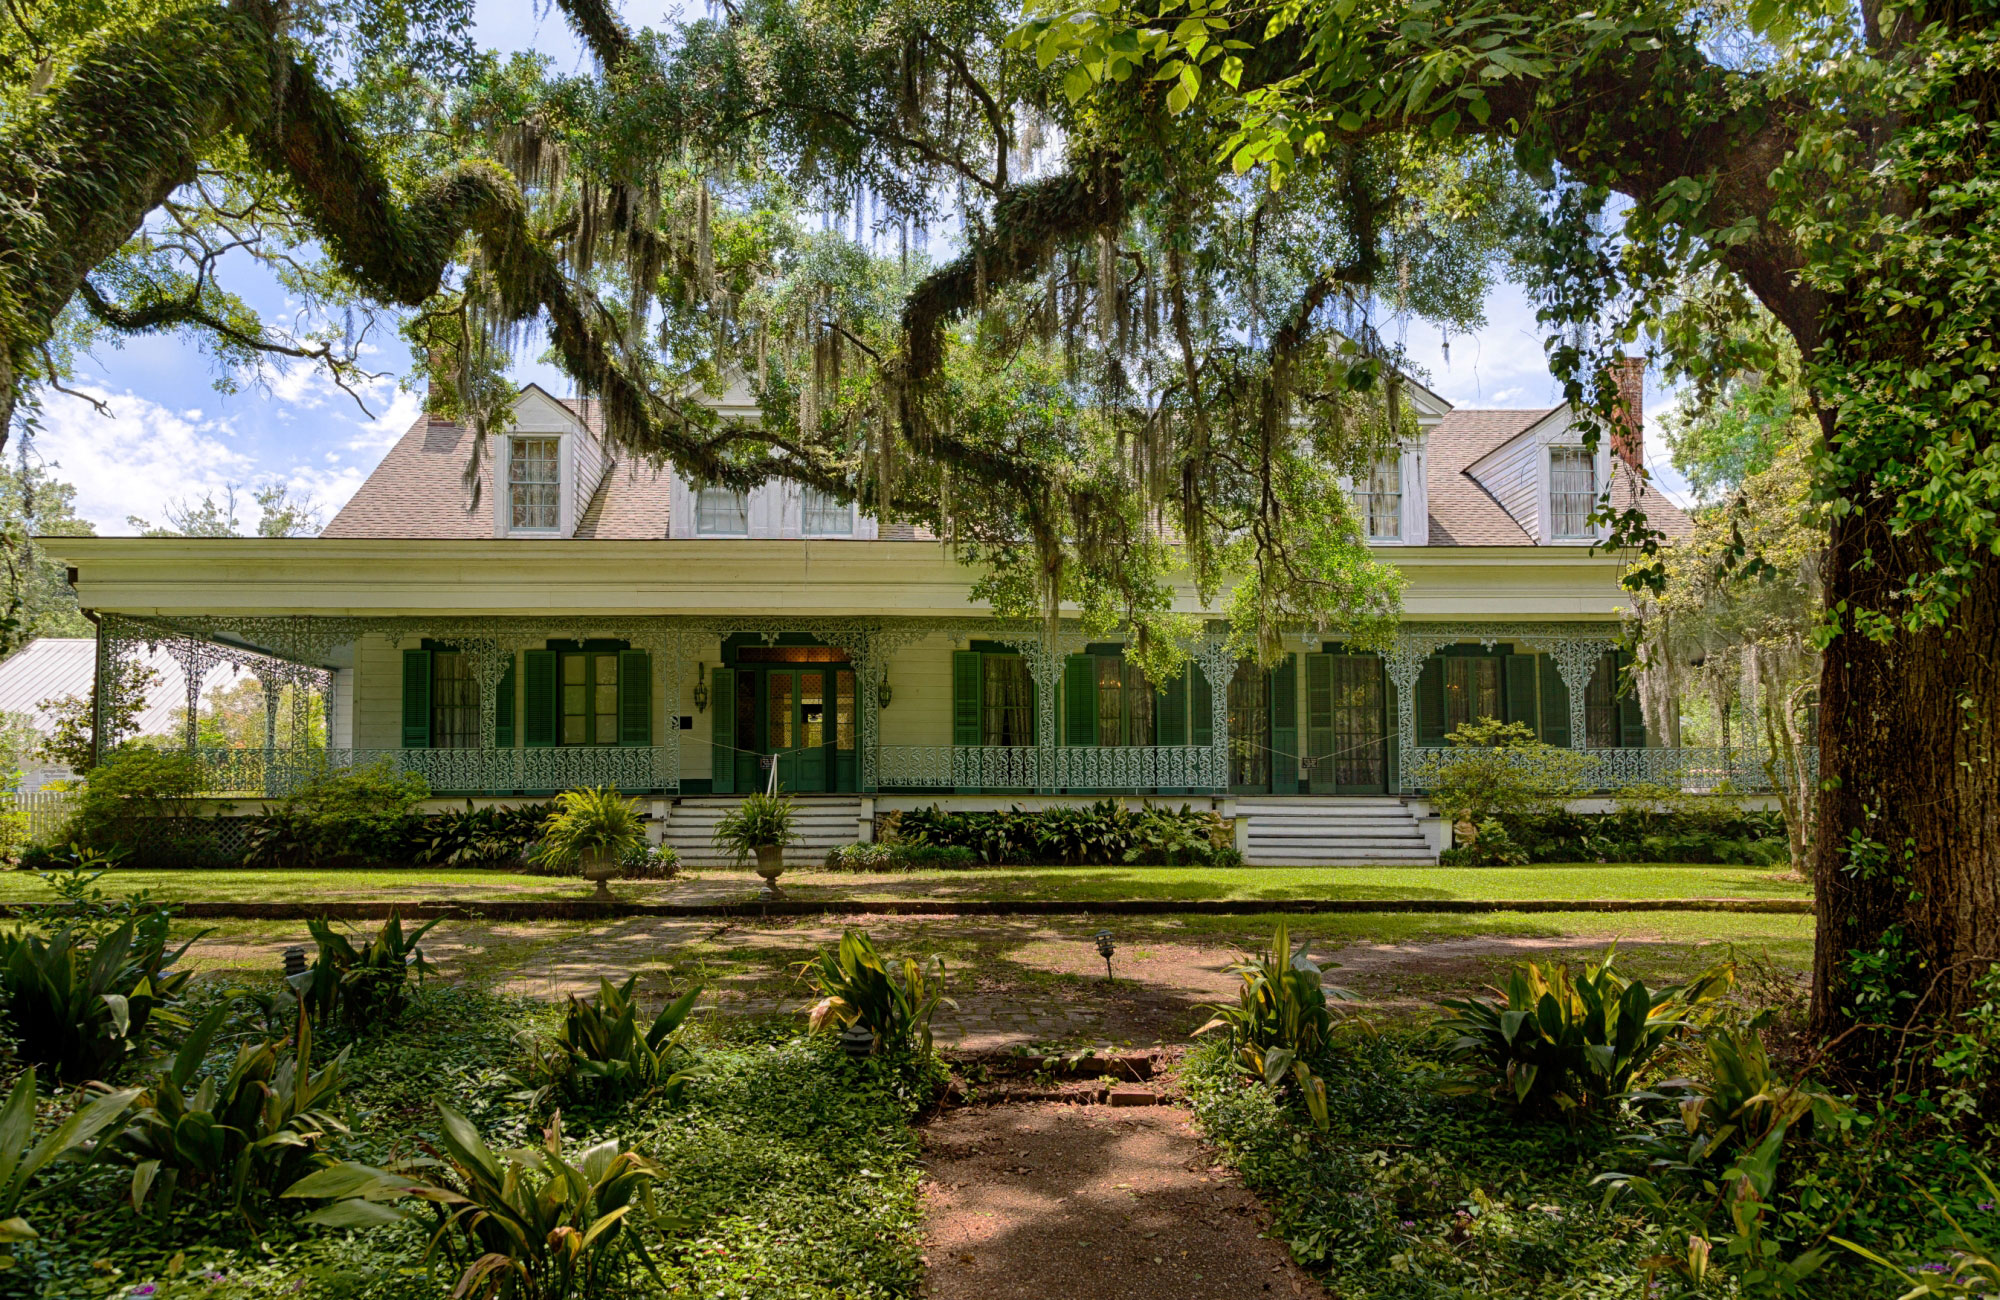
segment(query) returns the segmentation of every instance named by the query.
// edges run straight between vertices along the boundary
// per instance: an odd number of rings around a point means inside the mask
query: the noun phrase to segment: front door
[[[827,713],[826,670],[817,667],[797,669],[771,668],[765,671],[765,753],[776,759],[781,790],[814,792],[827,791]]]
[[[1387,789],[1386,706],[1382,659],[1374,655],[1317,654],[1307,656],[1307,752],[1311,757],[1309,792],[1316,794],[1351,795],[1382,794]]]

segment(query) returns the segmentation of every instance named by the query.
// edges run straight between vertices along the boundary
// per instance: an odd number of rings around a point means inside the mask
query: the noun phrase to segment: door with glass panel
[[[565,653],[561,657],[561,700],[562,708],[560,742],[564,746],[613,745],[619,744],[619,721],[618,652]]]
[[[1307,754],[1310,758],[1309,789],[1313,794],[1356,795],[1385,793],[1387,786],[1386,707],[1382,660],[1376,655],[1317,654],[1306,656]]]
[[[1232,793],[1269,793],[1271,788],[1271,674],[1254,663],[1244,662],[1237,665],[1227,689],[1229,784]]]
[[[765,753],[777,759],[779,788],[794,791],[818,792],[827,790],[827,759],[829,714],[825,670],[817,668],[765,670]]]

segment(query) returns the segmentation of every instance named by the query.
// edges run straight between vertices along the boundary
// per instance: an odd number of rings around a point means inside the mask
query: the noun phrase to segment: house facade
[[[274,697],[285,682],[308,683],[327,696],[328,751],[291,744],[278,728],[267,748],[200,752],[218,794],[278,794],[315,765],[384,761],[422,773],[437,793],[510,798],[605,782],[660,805],[769,788],[880,804],[1118,796],[1195,800],[1414,799],[1455,725],[1486,716],[1527,723],[1549,744],[1591,751],[1600,781],[1762,779],[1745,756],[1659,749],[1632,693],[1622,692],[1620,556],[1600,550],[1590,516],[1601,493],[1639,504],[1671,538],[1689,532],[1687,517],[1636,477],[1637,429],[1588,449],[1571,410],[1458,410],[1418,388],[1416,430],[1355,489],[1376,553],[1408,577],[1401,628],[1387,653],[1351,653],[1336,637],[1296,631],[1276,667],[1237,661],[1213,621],[1189,644],[1189,669],[1164,686],[1144,681],[1110,638],[996,618],[968,597],[975,575],[936,540],[782,481],[742,493],[693,485],[666,469],[621,460],[598,436],[593,407],[528,388],[482,466],[478,507],[466,508],[470,432],[424,416],[317,539],[48,538],[44,544],[72,568],[81,603],[98,617],[100,681],[113,657],[152,647],[177,657],[191,681],[224,661],[258,673]],[[755,418],[741,389],[721,398],[726,414]]]

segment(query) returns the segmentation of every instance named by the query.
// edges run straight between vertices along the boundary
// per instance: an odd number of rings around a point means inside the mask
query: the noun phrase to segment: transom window
[[[518,437],[510,439],[508,471],[510,498],[510,530],[554,531],[559,528],[560,476],[560,439],[555,437]]]
[[[710,486],[699,489],[696,502],[696,531],[698,535],[717,536],[748,536],[748,492],[721,487]]]
[[[561,657],[561,745],[615,745],[619,742],[618,689],[619,654],[612,652],[565,653]]]
[[[840,502],[831,495],[812,488],[806,488],[803,497],[803,533],[809,537],[851,537],[854,533],[855,513],[853,504]]]
[[[1401,514],[1402,492],[1400,455],[1390,454],[1378,459],[1371,468],[1367,478],[1360,483],[1356,492],[1357,509],[1371,540],[1398,540],[1401,536]]]
[[[461,652],[439,650],[430,655],[432,669],[430,746],[442,749],[471,749],[480,747],[480,692],[469,661]]]
[[[1589,518],[1595,507],[1597,492],[1595,455],[1583,447],[1553,447],[1551,451],[1551,504],[1554,536],[1561,538],[1591,537]]]

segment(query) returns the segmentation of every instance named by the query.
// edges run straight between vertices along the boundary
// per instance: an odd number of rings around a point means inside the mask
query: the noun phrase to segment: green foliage
[[[1489,1088],[1493,1096],[1525,1110],[1603,1119],[1606,1109],[1630,1090],[1633,1079],[1669,1038],[1689,1026],[1734,985],[1733,966],[1714,966],[1687,983],[1649,991],[1643,981],[1627,979],[1615,969],[1615,946],[1599,963],[1587,963],[1576,973],[1565,963],[1525,963],[1512,969],[1502,1000],[1446,999],[1439,1004],[1455,1014],[1438,1025],[1450,1036],[1450,1052],[1469,1069],[1468,1089]]]
[[[1446,737],[1452,747],[1430,779],[1430,797],[1452,821],[1488,822],[1503,813],[1523,813],[1547,809],[1582,792],[1581,775],[1589,759],[1573,750],[1556,748],[1540,741],[1528,725],[1485,719],[1459,726]]]
[[[1441,866],[1464,866],[1487,867],[1526,865],[1530,860],[1530,854],[1510,834],[1507,823],[1498,818],[1487,818],[1476,823],[1459,822],[1454,845],[1440,854],[1439,861]],[[1469,827],[1471,835],[1464,834]]]
[[[414,969],[420,982],[433,968],[425,959],[417,942],[439,921],[434,919],[406,933],[394,908],[375,936],[359,949],[324,918],[307,922],[317,946],[317,955],[308,970],[291,978],[306,1014],[326,1024],[336,1018],[355,1031],[392,1024],[401,1014],[408,1000],[408,974]]]
[[[1531,862],[1586,862],[1721,863],[1783,867],[1790,861],[1785,820],[1781,813],[1741,809],[1730,800],[1686,807],[1628,806],[1621,799],[1621,806],[1606,813],[1575,813],[1559,809],[1530,814],[1503,814],[1491,821]],[[1480,826],[1480,844],[1486,841],[1486,826]]]
[[[224,1075],[209,1073],[189,1092],[231,1007],[215,1006],[192,1028],[171,1061],[164,1063],[138,1101],[129,1125],[111,1141],[107,1159],[132,1170],[128,1197],[134,1210],[168,1217],[178,1192],[217,1196],[233,1211],[246,1212],[252,1195],[260,1200],[286,1189],[324,1162],[323,1148],[330,1138],[349,1130],[328,1108],[349,1082],[347,1049],[316,1073],[312,1072],[311,1017],[298,1016],[296,1041],[288,1052],[279,1040],[241,1045]]]
[[[1288,926],[1282,923],[1275,928],[1266,954],[1231,968],[1240,981],[1238,1006],[1216,1008],[1215,1016],[1194,1032],[1198,1035],[1217,1028],[1227,1029],[1233,1058],[1249,1074],[1276,1088],[1291,1078],[1315,1123],[1323,1129],[1328,1125],[1327,1088],[1311,1067],[1324,1055],[1331,1038],[1334,1017],[1327,998],[1352,999],[1349,990],[1323,985],[1322,968],[1309,958],[1304,940],[1295,952],[1290,947]]]
[[[944,868],[967,868],[976,864],[972,849],[963,845],[907,841],[877,842],[836,846],[829,850],[823,865],[829,872],[889,872]]]
[[[957,1004],[944,996],[944,958],[935,954],[926,960],[905,956],[898,965],[880,957],[865,932],[852,927],[845,929],[837,948],[800,967],[821,999],[810,1011],[810,1028],[815,1033],[856,1025],[872,1034],[871,1052],[930,1056],[932,1048],[931,1020],[940,1003],[955,1008]]]
[[[670,1104],[678,1100],[689,1079],[698,1071],[699,1058],[687,1041],[691,1026],[688,1019],[703,989],[698,985],[665,1005],[649,1026],[641,1028],[634,993],[639,977],[634,975],[618,986],[604,977],[594,999],[570,995],[561,1031],[553,1041],[530,1040],[531,1073],[538,1085],[532,1099],[538,1105],[554,1092],[572,1101],[602,1102],[657,1096]]]
[[[617,859],[644,843],[645,831],[637,803],[620,795],[614,787],[568,789],[556,797],[554,810],[542,824],[540,845],[534,854],[538,865],[575,865],[586,852],[601,852]]]
[[[129,743],[109,753],[102,764],[87,773],[85,789],[65,834],[66,840],[119,857],[134,867],[174,861],[195,837],[198,806],[207,782],[199,761],[183,752]]]
[[[636,1225],[643,1220],[664,1228],[673,1222],[655,1208],[649,1186],[655,1171],[649,1162],[614,1139],[598,1142],[566,1159],[559,1116],[551,1120],[540,1146],[494,1152],[466,1117],[439,1102],[441,1148],[435,1161],[414,1162],[399,1171],[344,1161],[303,1178],[282,1193],[288,1198],[333,1200],[307,1219],[336,1228],[366,1228],[398,1222],[405,1216],[393,1203],[411,1198],[431,1205],[438,1224],[424,1258],[427,1264],[440,1248],[460,1271],[454,1295],[484,1294],[514,1300],[562,1300],[568,1296],[596,1294],[622,1276],[629,1258],[636,1258],[659,1279]]]
[[[454,867],[479,866],[511,866],[523,863],[541,838],[543,825],[557,810],[553,803],[474,808],[469,799],[466,808],[427,815],[413,837],[416,847],[411,859],[418,864]]]
[[[729,850],[739,864],[751,857],[759,847],[782,847],[798,838],[792,827],[797,806],[790,796],[757,792],[746,796],[716,820],[712,833],[714,847]]]
[[[670,880],[678,876],[681,866],[678,851],[672,845],[641,843],[627,846],[620,858],[621,874],[626,879]]]
[[[166,948],[166,926],[146,920],[128,921],[100,935],[63,926],[46,937],[23,929],[0,935],[0,1006],[15,1037],[17,1055],[32,1064],[48,1066],[61,1081],[111,1080],[127,1065],[141,1060],[157,1023],[173,1024],[179,1019],[172,1008],[193,973],[171,969],[194,940],[170,952]]]
[[[39,883],[55,892],[62,901],[45,905],[40,914],[46,928],[69,928],[91,942],[129,922],[134,925],[140,942],[164,942],[173,917],[171,908],[154,900],[149,890],[139,890],[128,894],[108,895],[97,883],[114,864],[110,857],[73,845],[50,853],[50,867],[36,874]]]
[[[1195,810],[1185,804],[1178,810],[1147,805],[1135,812],[1116,799],[1106,799],[1084,806],[1054,806],[1028,812],[1018,808],[991,812],[949,812],[937,807],[900,811],[889,826],[889,842],[971,850],[980,863],[1041,863],[1067,865],[1238,865],[1231,827],[1218,814]]]
[[[92,1142],[97,1134],[123,1118],[140,1092],[137,1088],[113,1091],[96,1096],[70,1114],[56,1129],[37,1143],[34,1139],[38,1095],[35,1068],[31,1066],[20,1074],[0,1111],[0,1269],[13,1265],[13,1248],[39,1237],[21,1211],[53,1190],[35,1183],[43,1169],[57,1163],[87,1165],[102,1147]]]
[[[275,808],[251,820],[244,865],[278,867],[302,865],[331,866],[405,860],[422,823],[418,810],[430,789],[420,773],[399,771],[386,759],[370,766],[322,772],[284,798]]]
[[[39,702],[37,708],[48,716],[47,736],[37,751],[39,758],[65,766],[75,774],[87,774],[97,760],[93,745],[95,721],[93,692],[55,697]],[[137,732],[140,718],[148,706],[148,696],[162,681],[159,671],[137,658],[120,658],[113,667],[113,692],[102,751],[107,759]]]

